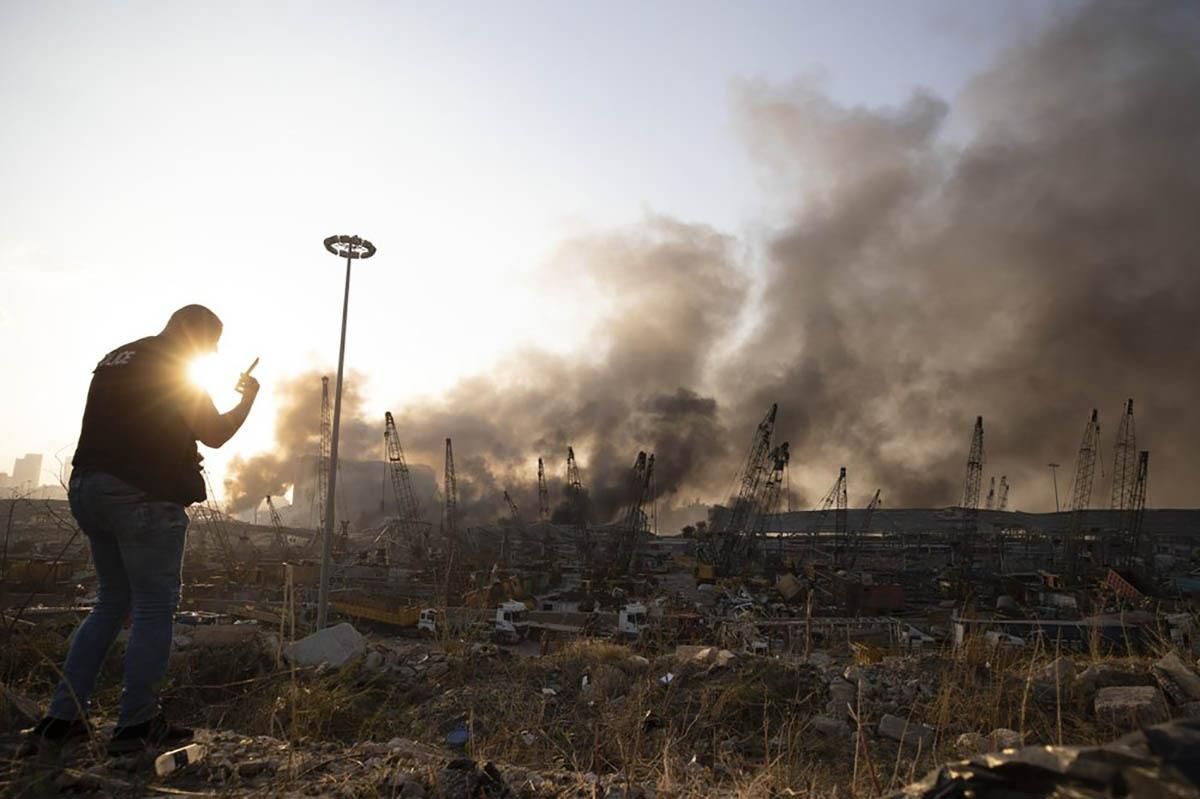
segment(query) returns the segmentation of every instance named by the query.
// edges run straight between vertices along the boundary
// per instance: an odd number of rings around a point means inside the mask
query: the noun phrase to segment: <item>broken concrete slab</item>
[[[884,714],[881,718],[876,731],[880,736],[915,746],[919,744],[924,750],[928,750],[934,740],[936,733],[934,729],[926,725],[898,716],[890,714]]]
[[[1176,704],[1200,700],[1200,677],[1174,652],[1169,652],[1153,664],[1151,669],[1159,685],[1167,696]]]
[[[1090,701],[1099,689],[1110,687],[1152,685],[1154,681],[1150,674],[1110,663],[1097,663],[1088,666],[1076,675],[1072,684],[1072,691],[1078,696]]]
[[[1156,686],[1128,686],[1126,687],[1112,687],[1100,689],[1096,695],[1094,705],[1097,718],[1127,729],[1160,723],[1167,720],[1168,716],[1167,706],[1162,693]]]
[[[350,624],[345,622],[319,631],[289,645],[285,648],[284,653],[289,662],[299,666],[316,666],[325,665],[332,668],[338,668],[354,658],[363,654],[366,649],[366,639]]]

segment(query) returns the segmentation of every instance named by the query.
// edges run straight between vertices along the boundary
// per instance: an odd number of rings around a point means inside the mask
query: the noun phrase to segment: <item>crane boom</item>
[[[1129,398],[1118,428],[1116,444],[1114,448],[1114,460],[1112,478],[1111,509],[1123,511],[1132,506],[1136,485],[1136,475],[1139,457],[1136,446],[1136,437],[1133,408],[1133,399]]]
[[[1072,514],[1064,549],[1066,570],[1073,576],[1077,576],[1081,569],[1079,549],[1083,532],[1084,516],[1090,504],[1091,500],[1100,436],[1100,428],[1097,409],[1093,409],[1084,430],[1077,458],[1073,485],[1071,506]]]
[[[271,496],[267,495],[265,499],[274,533],[274,541],[277,553],[282,560],[286,560],[289,555],[289,548],[284,526],[280,516],[273,503]]]
[[[575,525],[582,530],[586,526],[586,519],[584,497],[584,491],[581,478],[581,473],[572,447],[568,446],[566,470],[566,476],[568,500]]]
[[[866,509],[861,528],[853,533],[847,545],[847,550],[844,560],[844,567],[848,569],[855,565],[859,549],[863,538],[869,534],[871,522],[874,514],[881,501],[881,490],[877,489]]]
[[[444,491],[443,530],[446,535],[453,537],[457,531],[457,511],[458,497],[451,438],[447,437],[445,443]]]
[[[419,504],[411,482],[411,476],[399,438],[393,415],[390,411],[385,413],[385,423],[384,438],[385,450],[398,517],[405,523],[410,523],[418,520],[420,516]]]
[[[503,490],[503,499],[510,513],[511,518],[514,523],[518,525],[522,525],[522,520],[519,511],[519,509],[515,502],[511,497],[507,490]]]
[[[1144,545],[1141,539],[1141,531],[1147,497],[1148,471],[1148,462],[1149,452],[1144,450],[1139,453],[1137,468],[1129,507],[1125,511],[1126,519],[1124,527],[1129,540],[1129,552],[1128,557],[1130,564],[1139,556]]]
[[[764,534],[767,520],[776,511],[790,459],[790,450],[788,442],[785,442],[774,448],[770,454],[771,469],[762,498],[756,511],[753,533],[746,541],[744,547],[752,553],[753,548],[757,546]]]
[[[653,480],[654,462],[654,455],[640,450],[630,475],[630,500],[621,521],[616,567],[618,571],[632,574],[636,566],[636,555],[641,537],[647,527],[647,517],[643,508],[650,497]]]
[[[538,492],[539,508],[539,521],[544,522],[548,522],[550,518],[550,511],[549,494],[545,474],[543,459],[539,457],[537,463]]]
[[[321,397],[317,485],[318,522],[316,526],[318,530],[325,530],[325,517],[328,501],[328,491],[329,463],[331,455],[331,432],[332,428],[329,389],[329,380],[328,376],[322,376],[322,393]]]
[[[978,516],[984,458],[984,432],[982,416],[977,416],[971,439],[961,505],[963,511],[962,520],[962,528],[955,546],[960,570],[964,578],[961,583],[962,590],[969,591],[969,579],[973,564],[974,539],[978,531]]]

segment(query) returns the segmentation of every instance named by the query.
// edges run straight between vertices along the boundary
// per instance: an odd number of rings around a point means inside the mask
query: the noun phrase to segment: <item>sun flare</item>
[[[208,354],[196,358],[188,365],[188,378],[196,386],[215,396],[228,392],[236,380],[239,369],[227,363],[217,354]]]

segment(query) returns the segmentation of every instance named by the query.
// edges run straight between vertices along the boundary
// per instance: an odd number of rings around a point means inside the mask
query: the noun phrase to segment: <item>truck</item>
[[[640,603],[630,603],[623,606],[618,612],[616,636],[623,638],[637,638],[647,626],[647,607]]]
[[[466,608],[426,608],[421,610],[417,623],[418,632],[430,635],[437,635],[448,629],[453,634],[465,633],[484,623],[485,611]],[[508,600],[503,602],[492,612],[489,626],[491,635],[500,642],[515,643],[527,637],[530,625],[527,608],[523,603]]]

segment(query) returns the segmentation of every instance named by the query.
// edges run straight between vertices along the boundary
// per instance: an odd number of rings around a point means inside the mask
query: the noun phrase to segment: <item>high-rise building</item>
[[[34,490],[41,484],[42,454],[28,453],[24,456],[15,460],[12,477],[12,487],[18,491],[25,492]]]

